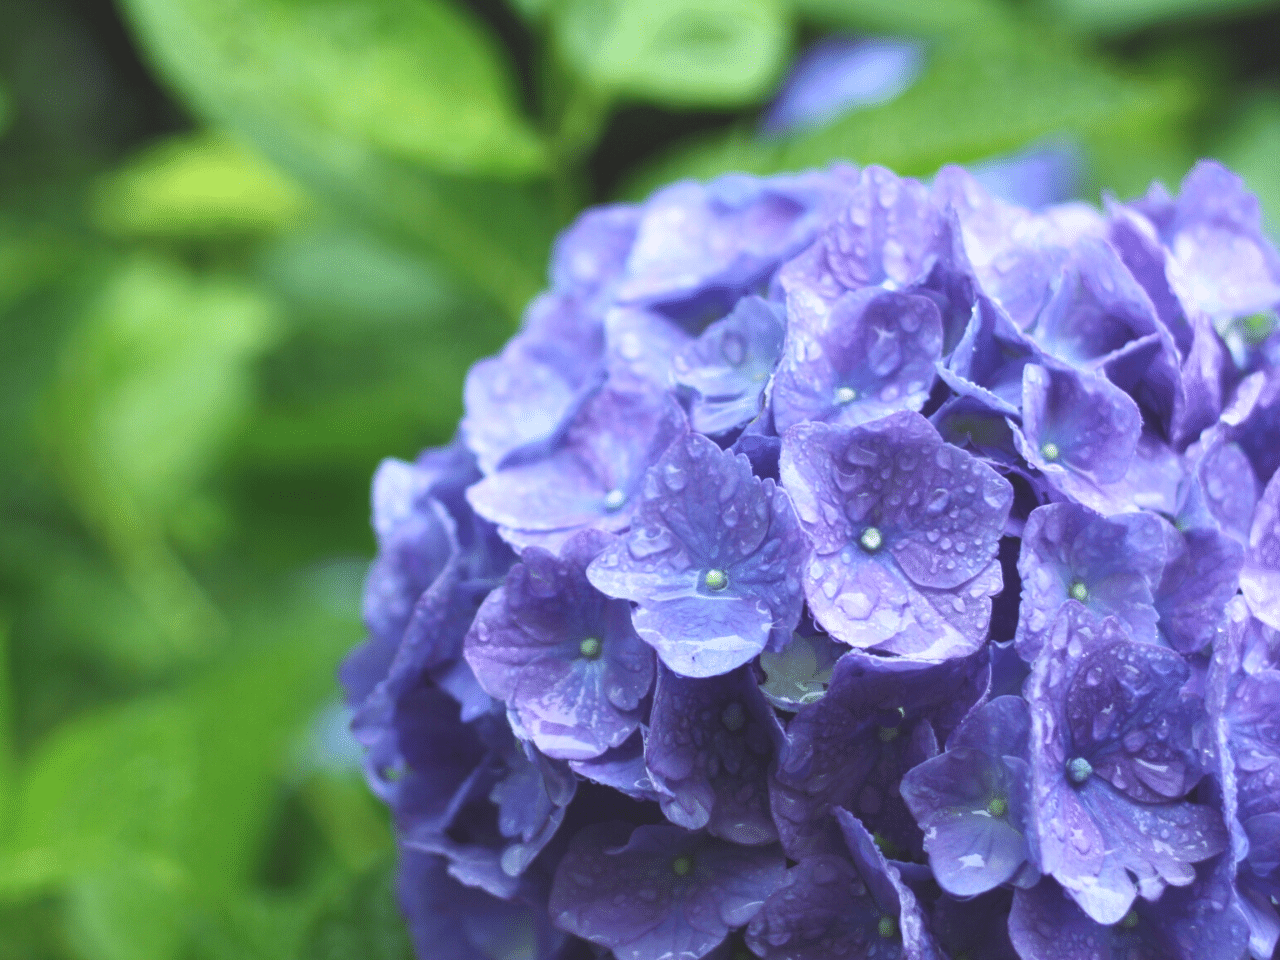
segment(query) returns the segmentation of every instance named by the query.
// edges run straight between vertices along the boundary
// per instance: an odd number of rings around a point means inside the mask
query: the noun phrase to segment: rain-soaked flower
[[[470,371],[459,439],[412,462],[385,461],[373,482],[377,551],[363,598],[368,639],[341,668],[370,785],[390,807],[400,856],[398,895],[422,960],[1137,960],[1271,960],[1280,939],[1280,407],[1280,258],[1261,229],[1257,204],[1234,175],[1208,160],[1195,166],[1176,197],[1157,185],[1138,201],[1023,207],[988,194],[982,179],[948,166],[926,185],[875,166],[671,184],[642,202],[590,209],[556,241],[546,290],[503,351]],[[769,123],[814,118],[817,93],[797,79]]]

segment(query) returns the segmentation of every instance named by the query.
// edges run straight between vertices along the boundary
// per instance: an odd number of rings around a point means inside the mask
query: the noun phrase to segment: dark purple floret
[[[1035,663],[1027,688],[1032,720],[1032,788],[1041,864],[1094,921],[1109,924],[1122,920],[1140,891],[1145,898],[1156,898],[1167,885],[1185,886],[1196,878],[1192,865],[1221,852],[1227,840],[1220,812],[1184,799],[1202,775],[1191,732],[1203,713],[1201,705],[1181,692],[1190,672],[1180,656],[1166,647],[1132,642],[1114,617],[1099,621],[1075,600],[1065,603]]]
[[[922,853],[922,837],[898,790],[905,771],[937,754],[939,739],[945,740],[986,690],[988,674],[985,658],[979,656],[926,666],[903,659],[888,660],[852,651],[837,661],[826,696],[811,705],[801,707],[787,728],[787,736],[771,786],[773,813],[787,854],[796,860],[828,850],[836,835],[832,811],[838,806],[851,810],[886,843],[891,856],[901,859]]]
[[[1039,878],[1031,831],[1030,776],[1027,762],[1030,721],[1025,700],[1016,696],[1002,696],[985,704],[968,717],[951,738],[945,752],[909,770],[902,779],[901,795],[924,832],[924,847],[939,885],[950,894],[963,897],[983,893],[1005,883],[1031,887]]]
[[[605,597],[586,580],[586,567],[614,538],[595,530],[583,530],[566,541],[558,557],[538,547],[529,547],[508,574],[504,586],[492,592],[479,610],[465,643],[465,656],[485,692],[506,702],[534,743],[547,755],[564,759],[587,760],[623,743],[641,723],[641,703],[653,685],[654,653],[633,631],[628,603]]]
[[[570,761],[570,767],[574,772],[590,781],[609,787],[635,800],[657,801],[669,797],[669,793],[656,783],[645,761],[645,745],[648,732],[642,727],[619,747],[613,748],[594,758]]]
[[[990,410],[1013,417],[1019,416],[1022,399],[1023,368],[1029,363],[1044,363],[1044,353],[1034,342],[1017,328],[1007,314],[996,302],[985,296],[979,296],[962,335],[946,364],[939,367],[939,376],[960,396],[981,403]]]
[[[841,296],[820,319],[811,311],[798,311],[788,330],[786,350],[773,387],[773,412],[779,432],[810,419],[857,426],[900,410],[921,410],[928,397],[942,348],[942,324],[937,305],[928,297],[867,287]]]
[[[1018,567],[1023,582],[1017,636],[1018,652],[1030,662],[1037,656],[1063,603],[1069,600],[1079,601],[1099,617],[1114,616],[1122,622],[1132,640],[1150,643],[1158,642],[1156,607],[1153,594],[1165,568],[1165,524],[1153,514],[1133,513],[1106,518],[1076,503],[1055,503],[1033,509],[1023,531]]]
[[[867,829],[845,809],[835,810],[841,834],[829,851],[804,858],[788,875],[786,886],[772,894],[752,922],[746,940],[761,960],[942,960],[929,932],[914,893],[903,883],[896,867],[886,861]]]
[[[1008,938],[1008,919],[1013,893],[1012,889],[1003,887],[976,897],[956,898],[943,894],[933,903],[929,915],[930,928],[948,957],[972,960],[1021,960]]]
[[[462,885],[449,876],[444,858],[403,848],[401,852],[397,880],[399,906],[407,921],[417,955],[435,960],[491,960],[496,956],[518,956],[534,960],[552,960],[560,955],[565,936],[551,926],[533,891],[522,890],[514,902],[499,899],[479,889]]]
[[[760,414],[765,390],[781,353],[785,328],[785,312],[781,306],[751,295],[739,301],[732,313],[708,327],[699,338],[674,357],[673,380],[694,393],[690,416],[693,429],[717,436],[744,425]]]
[[[615,533],[628,528],[645,471],[662,456],[667,447],[687,430],[684,414],[669,396],[648,390],[622,392],[606,386],[579,411],[558,448],[545,458],[497,471],[469,488],[467,496],[477,513],[499,526],[504,537],[517,547],[533,544],[556,550],[574,531],[588,526]]]
[[[691,434],[672,445],[664,457],[647,473],[630,534],[607,548],[588,570],[590,581],[607,595],[637,602],[633,618],[639,636],[654,647],[668,667],[685,676],[707,677],[729,672],[756,656],[772,638],[787,639],[799,620],[802,603],[799,576],[807,547],[787,495],[771,481],[754,478],[747,458],[724,451],[702,435]]]
[[[1248,945],[1248,927],[1234,895],[1224,856],[1201,866],[1195,881],[1189,887],[1168,889],[1155,903],[1139,898],[1120,920],[1107,926],[1094,921],[1054,883],[1047,879],[1031,890],[1016,890],[1009,919],[1010,936],[1022,960],[1199,960],[1241,960]]]
[[[784,435],[781,475],[814,549],[804,572],[805,595],[816,621],[836,639],[856,646],[930,661],[971,654],[986,639],[992,596],[1000,592],[1003,578],[995,552],[1013,497],[1009,483],[973,456],[944,442],[935,429],[917,413],[898,413],[858,428],[812,423],[796,425]]]
[[[520,886],[520,876],[553,837],[576,790],[576,781],[564,764],[548,759],[529,744],[517,742],[500,716],[488,715],[472,723],[462,723],[456,702],[437,689],[422,685],[400,700],[395,724],[403,755],[393,778],[394,794],[389,798],[402,844],[417,851],[446,856],[451,876],[469,886],[478,886],[499,897],[510,898]]]
[[[771,893],[786,880],[784,856],[776,846],[743,847],[674,826],[643,826],[635,828],[617,821],[583,828],[573,839],[557,869],[550,896],[549,915],[559,928],[611,949],[619,960],[698,960],[720,944],[731,931],[748,923]]]
[[[1112,489],[1124,479],[1134,460],[1142,430],[1142,419],[1138,407],[1128,395],[1101,376],[1074,370],[1028,364],[1023,370],[1022,427],[1012,426],[1020,452],[1030,465],[1041,471],[1048,482],[1066,496],[1105,514],[1122,512],[1129,507],[1125,494],[1143,494],[1142,488],[1116,491]]]
[[[1280,473],[1270,480],[1255,510],[1243,567],[1240,576],[1240,586],[1255,616],[1272,627],[1280,630]],[[1276,442],[1280,444],[1280,436],[1276,436]]]
[[[662,809],[670,821],[691,830],[706,827],[711,834],[734,843],[752,845],[777,842],[778,836],[769,807],[768,772],[783,742],[783,731],[772,709],[759,690],[748,666],[711,678],[685,678],[660,666],[654,695],[650,733],[645,753],[647,764],[657,785],[670,795],[662,800]]]

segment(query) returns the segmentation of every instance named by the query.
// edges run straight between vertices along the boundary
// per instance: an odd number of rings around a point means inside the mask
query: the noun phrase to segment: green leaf
[[[12,104],[7,90],[2,86],[0,86],[0,137],[6,132],[12,120]]]
[[[793,0],[794,9],[802,18],[823,26],[862,31],[877,31],[918,35],[943,35],[975,32],[992,23],[1008,19],[1010,12],[1007,5],[996,0],[877,0]]]
[[[394,893],[394,872],[391,864],[382,864],[355,879],[314,922],[304,938],[298,960],[412,960],[413,952],[405,922],[396,905]]]
[[[1063,21],[1084,29],[1106,34],[1123,33],[1142,29],[1164,22],[1179,22],[1240,15],[1264,9],[1273,5],[1274,0],[1050,0],[1049,5]]]
[[[201,507],[201,484],[248,410],[254,394],[253,364],[276,337],[278,322],[274,306],[253,288],[233,279],[195,277],[170,262],[137,257],[110,273],[86,306],[79,323],[62,349],[44,421],[46,442],[63,485],[73,503],[111,551],[131,585],[175,636],[193,638],[206,633],[215,616],[171,548],[168,538],[172,527]]]
[[[582,79],[607,96],[634,98],[677,107],[730,107],[755,102],[768,95],[776,82],[789,49],[790,29],[786,10],[775,0],[569,0],[556,10],[554,26],[558,46],[567,64]]]
[[[107,233],[130,237],[218,239],[278,233],[293,227],[310,208],[308,198],[291,182],[244,145],[222,134],[200,134],[171,137],[136,154],[121,168],[102,177],[93,191],[92,212],[96,224]]]
[[[305,4],[290,0],[123,0],[126,14],[159,70],[199,114],[245,138],[305,186],[397,241],[425,250],[516,318],[544,282],[547,250],[564,211],[557,211],[544,176],[550,171],[544,147],[516,110],[512,84],[491,42],[476,23],[443,1],[333,0]]]
[[[1127,144],[1157,128],[1167,138],[1195,103],[1192,93],[1180,79],[1127,76],[1077,50],[1066,38],[1030,27],[995,29],[934,45],[922,77],[892,103],[848,112],[821,129],[775,140],[764,140],[745,128],[681,148],[637,177],[625,193],[639,197],[661,183],[684,176],[707,177],[732,169],[764,174],[820,166],[842,159],[860,164],[881,163],[905,175],[929,175],[945,163],[964,163],[1007,152],[1049,135],[1071,135],[1091,146],[1122,140]]]
[[[181,872],[166,861],[134,856],[126,852],[114,864],[78,877],[70,886],[66,898],[68,938],[84,960],[166,960],[177,956],[183,940],[188,891]]]
[[[546,160],[539,138],[519,113],[513,82],[496,46],[477,22],[443,0],[310,0],[127,0],[125,7],[164,72],[199,105],[217,99],[215,110],[258,104],[264,112],[282,113],[332,138],[365,146],[378,153],[440,171],[521,177],[544,172]]]

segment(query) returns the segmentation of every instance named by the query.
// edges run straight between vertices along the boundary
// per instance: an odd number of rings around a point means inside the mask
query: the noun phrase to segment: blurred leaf
[[[0,86],[0,137],[6,132],[12,120],[12,106],[10,97],[8,91],[4,86]]]
[[[386,324],[411,325],[436,323],[442,313],[458,308],[464,300],[456,285],[433,264],[379,240],[376,236],[350,228],[331,225],[303,232],[294,232],[265,248],[258,261],[260,275],[294,309],[304,314],[308,323],[319,321],[377,329],[389,334]]]
[[[172,698],[132,703],[73,721],[44,743],[28,765],[20,787],[14,829],[0,864],[0,895],[21,895],[32,889],[63,884],[138,855],[168,859],[182,846],[184,836],[196,826],[190,820],[196,756],[189,708]]]
[[[242,144],[221,134],[201,134],[175,136],[145,149],[95,184],[92,207],[96,224],[106,232],[124,236],[203,239],[275,233],[292,227],[309,209],[309,200],[297,187]]]
[[[956,31],[973,32],[990,23],[1007,19],[1011,15],[1007,5],[996,0],[848,0],[793,0],[793,6],[801,17],[824,26],[864,32],[869,31],[915,35],[949,35]]]
[[[1276,0],[1049,0],[1049,7],[1066,22],[1085,29],[1102,33],[1119,33],[1138,30],[1163,22],[1196,20],[1240,14],[1274,6]]]
[[[849,112],[821,129],[781,139],[764,139],[745,128],[681,148],[643,173],[625,192],[639,197],[659,184],[684,176],[707,177],[736,168],[762,174],[820,166],[842,159],[862,164],[880,163],[904,175],[929,175],[944,163],[963,163],[1007,152],[1049,135],[1073,135],[1088,145],[1121,139],[1131,143],[1135,131],[1144,135],[1158,122],[1167,134],[1170,123],[1182,119],[1194,97],[1179,81],[1127,77],[1077,51],[1066,39],[1028,27],[991,30],[936,44],[921,79],[899,97],[887,104]]]
[[[78,954],[86,960],[166,960],[177,956],[183,938],[186,891],[180,872],[164,861],[122,854],[113,864],[79,877],[70,885],[66,906],[69,937]]]
[[[394,867],[384,863],[360,876],[336,897],[328,909],[320,914],[305,936],[298,960],[412,960],[413,952],[405,922],[396,905],[394,890]]]
[[[607,95],[634,98],[677,107],[733,106],[759,101],[773,89],[788,51],[790,30],[786,11],[778,0],[569,0],[556,9],[554,25],[559,48],[567,63],[584,81]]]
[[[10,624],[4,611],[0,609],[0,840],[4,837],[11,821],[11,806],[14,783],[14,752],[12,698],[10,663]]]
[[[123,567],[127,579],[176,637],[192,638],[207,630],[212,612],[167,543],[167,526],[199,500],[198,487],[252,401],[252,365],[277,334],[275,308],[254,289],[231,279],[197,279],[167,261],[136,258],[115,269],[89,303],[63,351],[49,401],[44,433],[68,495]]]
[[[1262,205],[1267,225],[1273,236],[1280,237],[1280,163],[1276,162],[1280,154],[1280,94],[1270,92],[1256,96],[1246,103],[1238,118],[1218,147],[1217,155],[1244,178],[1252,190],[1256,192]]]
[[[519,113],[513,81],[498,49],[479,24],[444,0],[417,0],[409,4],[386,0],[167,0],[128,0],[126,7],[166,71],[199,102],[209,95],[240,103],[265,102],[337,138],[363,144],[380,153],[442,171],[525,177],[545,170],[545,156],[537,135]],[[205,73],[223,68],[227,71],[216,79]]]
[[[427,251],[516,317],[544,283],[546,252],[559,219],[547,184],[515,182],[544,176],[549,170],[541,143],[517,112],[507,71],[479,25],[441,0],[297,3],[286,0],[124,0],[123,7],[160,71],[200,114],[246,138],[301,182],[397,240]]]

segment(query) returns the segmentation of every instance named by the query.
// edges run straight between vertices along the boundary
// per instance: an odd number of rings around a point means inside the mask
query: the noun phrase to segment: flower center
[[[879,936],[885,939],[892,939],[898,934],[898,925],[896,919],[886,915],[880,918],[877,929]]]
[[[726,571],[719,569],[711,569],[706,572],[704,579],[705,584],[710,590],[717,591],[722,590],[728,585],[728,577]]]
[[[897,739],[900,731],[898,727],[891,727],[881,726],[878,731],[878,735],[881,742],[886,743],[890,743]]]
[[[857,399],[857,392],[851,388],[846,386],[840,387],[835,391],[834,397],[836,405],[845,405],[850,403]]]
[[[1067,763],[1066,768],[1067,775],[1071,782],[1077,785],[1081,785],[1085,783],[1093,773],[1093,769],[1088,760],[1082,757],[1077,757],[1072,759]]]
[[[692,871],[694,864],[692,858],[686,855],[676,856],[672,863],[672,872],[678,877],[683,877],[688,875]]]
[[[737,732],[745,726],[747,717],[744,709],[740,703],[735,701],[728,704],[722,712],[721,719],[725,728],[732,732]]]
[[[1061,454],[1058,446],[1051,441],[1047,441],[1041,445],[1041,454],[1044,460],[1051,462],[1057,461]]]
[[[1135,910],[1131,910],[1120,920],[1120,925],[1126,929],[1131,929],[1137,926],[1139,922],[1139,918]]]
[[[589,637],[582,640],[579,647],[581,657],[588,659],[594,659],[600,656],[602,648],[602,642],[597,638],[593,637]]]
[[[603,504],[606,511],[611,513],[619,510],[625,505],[627,498],[625,493],[621,490],[616,488],[609,491],[604,498]]]
[[[874,552],[881,548],[883,544],[883,537],[880,531],[875,527],[868,527],[862,531],[859,541],[864,550],[870,552]]]
[[[1089,596],[1089,591],[1083,582],[1079,580],[1075,580],[1070,586],[1069,593],[1072,598],[1080,602],[1085,602]]]
[[[1006,799],[1002,797],[993,797],[990,801],[987,807],[987,812],[993,817],[999,818],[1005,816],[1008,810],[1008,805]]]

